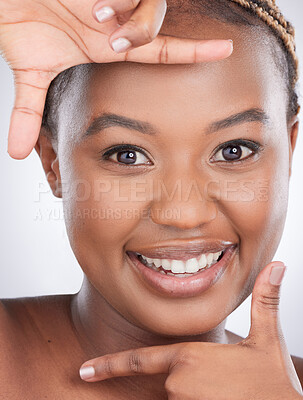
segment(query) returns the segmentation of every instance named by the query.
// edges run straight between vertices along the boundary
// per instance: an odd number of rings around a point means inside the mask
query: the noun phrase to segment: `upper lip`
[[[226,248],[237,245],[235,243],[228,241],[216,239],[206,239],[200,240],[195,239],[195,240],[186,241],[182,240],[174,240],[174,241],[158,243],[147,247],[141,247],[132,251],[138,253],[139,253],[149,258],[166,259],[173,259],[186,260],[197,256],[203,253],[214,253],[225,250]]]

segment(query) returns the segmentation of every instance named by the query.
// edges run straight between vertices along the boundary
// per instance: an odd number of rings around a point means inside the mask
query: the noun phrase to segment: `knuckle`
[[[170,366],[170,371],[174,370],[177,366],[184,366],[191,367],[196,365],[200,363],[201,361],[201,352],[197,351],[197,343],[193,343],[187,342],[189,343],[182,343],[182,346],[178,346],[178,350],[177,350],[173,359]]]
[[[140,39],[140,42],[148,43],[152,41],[155,37],[155,36],[152,32],[151,26],[146,22],[141,23],[133,19],[130,19],[127,24],[130,29],[136,32]]]
[[[159,54],[159,63],[162,64],[167,64],[168,62],[168,45],[167,38],[164,38],[164,40],[160,49]]]
[[[275,295],[260,295],[258,298],[256,303],[259,308],[265,308],[277,312],[279,308],[280,299],[279,296]]]
[[[141,25],[141,30],[142,36],[146,42],[151,42],[155,37],[156,36],[152,33],[151,26],[150,26],[146,23],[145,23]]]
[[[179,374],[173,375],[169,375],[164,384],[164,387],[167,393],[168,397],[169,400],[173,399],[174,400],[185,400],[190,398],[190,399],[194,398],[188,392],[188,388],[186,384],[184,384],[183,373],[182,375],[178,373]]]
[[[45,87],[43,87],[35,85],[25,82],[20,81],[16,79],[15,82],[15,84],[21,86],[19,85],[24,85],[29,87],[33,87],[32,88],[44,91],[47,91],[47,88]]]
[[[142,367],[142,362],[140,357],[138,353],[136,352],[132,352],[129,357],[128,360],[128,366],[130,371],[134,373],[138,373],[142,372],[143,368]]]
[[[112,376],[113,374],[113,367],[112,360],[109,358],[105,358],[104,362],[104,366],[103,367],[104,371],[107,376]]]
[[[164,387],[166,391],[170,396],[173,395],[177,395],[178,389],[178,383],[175,378],[171,375],[169,375],[164,384]]]
[[[127,27],[134,30],[135,29],[136,29],[138,24],[136,20],[131,18],[127,21]]]
[[[62,73],[62,69],[60,64],[54,66],[50,69],[46,69],[24,68],[16,68],[13,70],[14,78],[16,79],[25,77],[28,79],[29,76],[33,81],[37,80],[40,82],[45,82],[50,83],[61,71]]]
[[[30,115],[35,115],[41,118],[42,118],[42,114],[40,112],[28,107],[18,107],[16,106],[12,109],[20,113]]]
[[[199,356],[200,352],[197,351],[197,343],[192,343],[188,342],[190,343],[184,343],[184,345],[182,346],[177,354],[176,361],[175,359],[175,364],[181,364],[185,365],[194,364]]]

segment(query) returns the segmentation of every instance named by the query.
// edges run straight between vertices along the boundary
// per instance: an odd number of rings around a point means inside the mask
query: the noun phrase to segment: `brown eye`
[[[136,153],[132,151],[125,151],[123,152],[118,152],[117,155],[117,161],[120,162],[128,164],[133,164],[136,162],[137,158]]]
[[[144,164],[145,165],[150,165],[152,164],[149,158],[142,153],[144,152],[137,150],[133,149],[128,147],[129,148],[122,149],[118,147],[110,149],[109,151],[104,154],[105,159],[113,161],[119,164],[130,165],[135,165],[135,166]]]
[[[223,146],[217,151],[212,159],[214,161],[227,161],[225,162],[241,161],[248,157],[255,152],[246,145],[234,144],[229,144],[224,146]]]
[[[228,146],[224,148],[222,154],[225,160],[237,160],[241,158],[242,152],[241,146],[237,145],[235,146]]]

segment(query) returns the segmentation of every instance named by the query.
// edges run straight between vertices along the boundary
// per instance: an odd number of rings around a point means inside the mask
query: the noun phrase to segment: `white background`
[[[0,150],[1,189],[0,208],[0,246],[1,254],[0,277],[0,298],[31,296],[50,294],[75,293],[80,289],[83,274],[69,246],[62,215],[61,203],[50,192],[38,157],[34,151],[26,160],[18,161],[11,159],[6,152],[10,113],[13,105],[14,93],[12,73],[4,61],[0,57]],[[293,174],[291,180],[289,210],[284,234],[274,260],[283,260],[288,267],[282,287],[281,310],[282,325],[290,353],[303,358],[303,262],[301,258],[301,249],[303,245],[303,213],[302,209],[303,201],[302,175],[303,171],[303,138],[301,129],[294,158]],[[297,34],[297,46],[299,58],[303,61],[303,26],[302,22],[303,10],[302,0],[277,0],[284,13],[295,25]],[[250,323],[250,296],[228,319],[227,328],[243,336],[248,334]]]

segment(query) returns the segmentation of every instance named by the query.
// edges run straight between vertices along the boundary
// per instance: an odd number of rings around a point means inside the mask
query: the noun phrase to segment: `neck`
[[[220,343],[228,343],[227,337],[225,331],[226,320],[211,331],[197,335],[189,336],[163,336],[143,329],[131,323],[109,304],[84,275],[83,283],[79,292],[72,297],[71,304],[71,313],[72,323],[77,333],[78,339],[87,359],[85,361],[108,354],[136,348],[185,342],[194,341]],[[141,397],[145,386],[141,384],[144,379],[150,381],[152,377],[129,377],[124,380],[124,384],[132,378],[140,378],[140,383],[139,388]],[[163,386],[163,379],[160,378],[159,385]],[[119,379],[120,385],[123,380]],[[147,393],[145,399],[149,398]],[[153,389],[156,383],[154,380]]]

